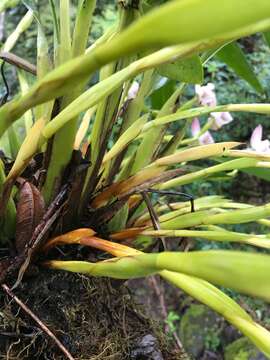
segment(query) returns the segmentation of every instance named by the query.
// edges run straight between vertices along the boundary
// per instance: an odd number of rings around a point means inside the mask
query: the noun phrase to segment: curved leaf
[[[150,267],[153,267],[153,262],[156,262],[156,266],[161,270],[168,270],[183,273],[203,279],[211,283],[234,289],[240,292],[244,293],[270,301],[270,284],[269,280],[270,262],[270,257],[266,255],[251,253],[245,253],[233,251],[198,251],[189,253],[171,253],[167,252],[161,253],[157,256],[153,254],[147,255]]]
[[[221,61],[225,63],[234,70],[237,75],[242,78],[250,84],[257,92],[264,93],[264,90],[259,80],[254,72],[245,55],[241,48],[237,42],[233,42],[228,44],[219,50],[219,51],[216,55]]]
[[[265,33],[264,31],[264,37],[266,42],[269,46],[270,48],[270,31],[266,31]]]
[[[171,283],[180,288],[197,300],[208,306],[223,316],[228,321],[241,331],[245,335],[267,356],[270,357],[270,333],[264,328],[251,319],[251,317],[232,299],[217,288],[205,281],[194,277],[168,271],[163,271],[159,274]]]

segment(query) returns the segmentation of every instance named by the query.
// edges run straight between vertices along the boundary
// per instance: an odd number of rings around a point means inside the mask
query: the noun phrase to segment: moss
[[[262,354],[261,357],[259,352],[255,347],[248,339],[243,337],[235,341],[231,344],[226,347],[225,352],[225,360],[257,360],[258,358],[262,359],[266,359]]]
[[[184,315],[181,320],[180,327],[180,337],[182,342],[185,349],[189,354],[195,358],[200,358],[202,355],[205,349],[214,350],[218,347],[220,343],[219,338],[219,326],[220,328],[219,320],[214,312],[209,309],[203,305],[191,305]]]
[[[149,349],[145,343],[148,335],[155,354],[162,354],[162,358],[168,360],[184,359],[180,353],[172,349],[172,344],[168,343],[158,324],[151,321],[145,316],[140,308],[134,304],[127,288],[119,281],[110,281],[106,279],[89,278],[70,273],[42,270],[38,276],[25,281],[20,289],[16,290],[16,295],[26,303],[31,309],[55,334],[76,359],[112,359],[117,360],[132,359],[136,360],[144,357],[133,357],[132,354],[142,353],[140,346],[144,346],[149,354]],[[60,360],[64,358],[51,340],[41,332],[37,326],[17,305],[3,294],[0,294],[0,358],[6,359],[8,354],[10,359],[55,359]]]

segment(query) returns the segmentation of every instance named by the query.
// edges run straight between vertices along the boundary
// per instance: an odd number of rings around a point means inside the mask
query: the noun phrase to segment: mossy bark
[[[268,359],[261,353],[260,354],[259,350],[246,338],[243,337],[235,341],[226,347],[225,352],[225,360],[264,360]]]
[[[160,325],[148,319],[133,301],[127,288],[122,282],[87,277],[70,273],[41,270],[37,276],[26,279],[19,289],[15,291],[17,296],[26,303],[29,307],[54,333],[76,359],[92,360],[97,359],[142,359],[165,360],[188,359],[186,355],[174,349],[173,344],[169,343],[162,331]],[[19,308],[17,304],[1,292],[0,297],[0,358],[7,359],[66,359],[48,336],[44,334],[30,318]]]

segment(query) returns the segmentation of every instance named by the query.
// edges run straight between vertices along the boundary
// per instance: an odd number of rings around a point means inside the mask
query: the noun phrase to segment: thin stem
[[[154,229],[156,230],[160,230],[161,229],[158,218],[157,214],[155,212],[153,207],[149,196],[147,192],[143,190],[142,195],[144,200],[146,204],[152,221]],[[160,239],[162,243],[163,247],[163,250],[166,250],[167,248],[166,242],[164,238],[162,236]]]
[[[4,291],[25,311],[38,325],[42,330],[45,333],[51,338],[62,352],[63,352],[67,359],[71,360],[75,360],[73,357],[60,341],[57,338],[43,322],[29,309],[26,304],[23,303],[12,291],[6,284],[2,284],[1,286]]]
[[[192,195],[185,193],[174,191],[158,190],[152,189],[148,189],[147,192],[160,194],[161,195],[168,195],[181,196],[189,200],[191,204],[191,212],[195,212],[194,199],[194,197]]]

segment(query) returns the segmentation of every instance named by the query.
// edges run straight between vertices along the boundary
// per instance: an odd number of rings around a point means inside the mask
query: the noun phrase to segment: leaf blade
[[[203,70],[201,61],[199,55],[195,55],[191,57],[186,59],[185,59],[166,64],[162,65],[157,69],[160,74],[161,75],[170,79],[179,81],[192,84],[201,84],[203,81]]]
[[[225,63],[235,71],[238,76],[242,78],[252,86],[256,91],[260,93],[264,93],[264,90],[260,82],[251,66],[247,60],[244,53],[237,42],[232,42],[223,47],[219,51],[216,55],[221,61]]]

